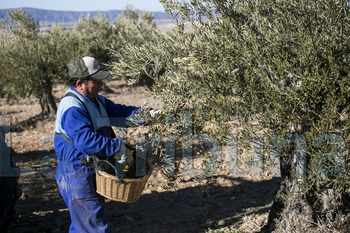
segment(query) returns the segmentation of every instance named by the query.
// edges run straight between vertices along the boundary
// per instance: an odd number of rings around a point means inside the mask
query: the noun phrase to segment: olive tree
[[[92,56],[99,60],[103,65],[108,63],[111,59],[108,47],[112,45],[117,50],[127,43],[137,44],[141,44],[148,39],[147,32],[149,35],[155,26],[152,13],[143,12],[126,9],[123,15],[113,23],[106,16],[101,14],[93,18],[89,17],[81,17],[78,22],[74,23],[71,29],[67,29],[60,25],[55,25],[49,28],[44,25],[40,25],[38,21],[31,17],[29,11],[16,10],[9,13],[10,19],[10,23],[2,22],[1,44],[2,48],[0,52],[1,60],[1,75],[0,79],[1,91],[1,96],[7,96],[8,99],[17,99],[32,96],[38,98],[42,109],[42,115],[47,116],[54,115],[56,110],[56,104],[52,94],[53,85],[55,81],[64,80],[67,75],[66,65],[70,58],[80,55],[85,55]],[[143,31],[142,38],[137,31]]]
[[[104,63],[108,62],[110,58],[108,51],[105,47],[108,45],[116,43],[115,38],[117,33],[111,21],[103,14],[99,14],[99,15],[93,18],[89,16],[85,17],[84,16],[80,17],[78,21],[74,23],[72,28],[72,32],[76,39],[76,47],[80,53],[79,55],[87,55],[95,57],[100,63]]]
[[[282,179],[282,184],[270,212],[267,228],[279,231],[330,230],[349,230],[349,169],[348,158],[349,132],[349,91],[350,87],[349,68],[349,1],[291,1],[281,0],[251,1],[237,0],[223,1],[217,0],[171,1],[161,1],[178,26],[176,31],[170,33],[154,32],[156,40],[147,42],[138,47],[128,46],[114,55],[120,60],[113,65],[113,73],[122,73],[121,69],[131,77],[131,82],[137,82],[144,72],[155,81],[150,91],[152,95],[161,99],[168,116],[174,116],[170,125],[166,116],[161,123],[150,123],[151,128],[165,136],[175,132],[181,138],[186,127],[184,119],[189,117],[184,112],[190,113],[193,134],[208,133],[207,125],[211,124],[210,132],[223,146],[227,146],[234,127],[238,126],[243,129],[236,136],[243,142],[248,142],[263,132],[265,136],[260,145],[266,153],[261,156],[262,162],[279,160]],[[191,33],[185,30],[187,23],[193,27]]]
[[[150,42],[154,42],[157,38],[154,33],[156,29],[156,24],[154,21],[154,15],[148,11],[142,12],[138,10],[134,10],[130,8],[126,8],[123,12],[123,14],[116,19],[113,25],[116,32],[116,39],[110,44],[105,47],[109,52],[111,59],[112,66],[109,66],[113,69],[118,69],[118,71],[113,74],[119,78],[123,78],[127,77],[130,82],[130,74],[128,71],[128,64],[125,64],[123,59],[119,61],[119,57],[127,57],[128,49],[133,48],[137,49],[139,47]],[[138,80],[140,85],[152,85],[153,81],[147,74],[141,73]],[[118,63],[118,68],[113,65]],[[134,56],[131,52],[129,56]]]
[[[10,99],[17,99],[31,96],[38,97],[43,116],[51,116],[55,114],[56,106],[52,91],[54,81],[60,79],[66,75],[66,70],[65,65],[67,57],[75,50],[71,38],[70,32],[65,30],[59,25],[51,27],[43,32],[38,22],[34,18],[30,16],[29,11],[16,10],[9,13],[10,19],[9,23],[3,22],[1,37],[2,47],[0,52],[1,60],[1,70],[0,83],[3,94]]]

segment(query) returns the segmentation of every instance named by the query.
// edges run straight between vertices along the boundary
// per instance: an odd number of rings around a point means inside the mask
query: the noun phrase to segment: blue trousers
[[[71,221],[69,232],[72,233],[78,232],[79,233],[102,233],[111,232],[108,224],[108,220],[104,210],[104,198],[96,193],[96,186],[95,173],[93,169],[83,167],[76,170],[59,162],[56,171],[55,177],[61,194],[69,210]]]

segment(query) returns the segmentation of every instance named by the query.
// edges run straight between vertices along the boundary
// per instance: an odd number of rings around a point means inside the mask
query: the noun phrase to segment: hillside
[[[122,10],[98,11],[62,11],[48,10],[32,8],[23,8],[24,10],[27,9],[29,10],[32,17],[41,22],[44,22],[48,24],[59,23],[64,23],[68,24],[77,21],[81,16],[85,16],[96,17],[99,13],[106,15],[113,22],[118,16],[122,14]],[[171,17],[164,12],[152,12],[154,15],[156,21],[171,21]],[[8,21],[9,19],[7,12],[16,9],[0,9],[0,18]]]

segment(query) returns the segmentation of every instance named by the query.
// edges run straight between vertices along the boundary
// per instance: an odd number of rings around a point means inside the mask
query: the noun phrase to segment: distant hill
[[[30,15],[38,21],[43,22],[50,24],[57,23],[71,23],[76,21],[82,16],[86,16],[90,15],[90,17],[95,17],[100,13],[106,15],[113,22],[118,16],[122,14],[122,10],[98,11],[87,11],[83,12],[77,11],[62,11],[48,10],[32,8],[21,8],[24,10],[28,9],[30,11]],[[171,17],[164,12],[152,12],[154,15],[156,21],[166,21],[171,20]],[[0,9],[0,18],[5,19],[6,21],[10,20],[7,14],[7,11],[15,10],[15,8],[11,9]]]

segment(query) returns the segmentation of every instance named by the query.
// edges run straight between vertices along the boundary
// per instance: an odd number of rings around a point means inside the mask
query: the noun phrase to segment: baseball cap
[[[88,56],[79,56],[73,58],[69,61],[67,65],[68,69],[68,73],[71,78],[77,78],[81,79],[89,77],[91,77],[98,80],[102,80],[108,77],[110,74],[108,71],[102,70],[96,59],[92,57]]]

